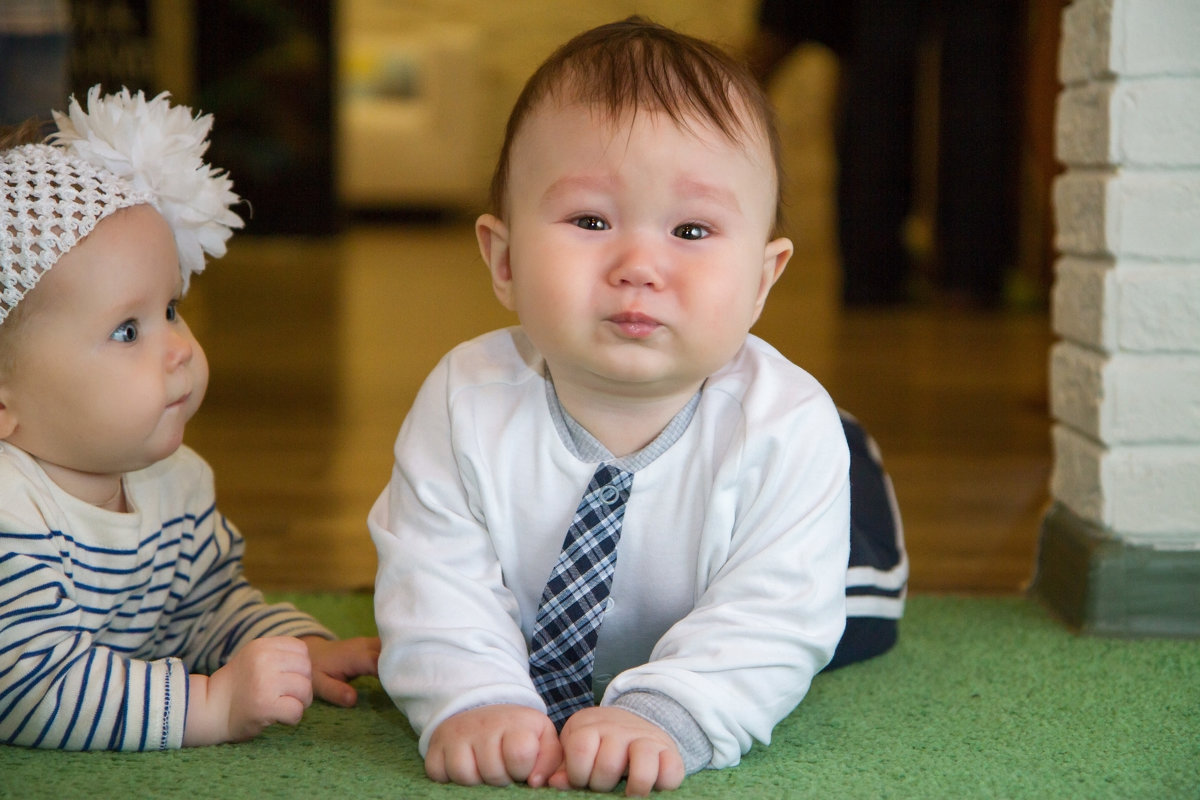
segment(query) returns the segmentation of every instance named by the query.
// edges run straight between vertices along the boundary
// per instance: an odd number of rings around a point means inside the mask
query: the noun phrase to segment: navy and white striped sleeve
[[[270,636],[303,636],[314,635],[332,639],[334,635],[310,616],[285,603],[268,604],[260,591],[249,584],[242,572],[243,539],[233,524],[215,510],[211,516],[211,524],[197,530],[197,542],[194,563],[197,572],[187,596],[181,599],[174,611],[175,620],[187,622],[190,632],[182,655],[194,672],[210,673],[223,666],[242,645],[254,639]]]
[[[0,534],[0,741],[27,746],[76,750],[91,749],[145,750],[181,747],[187,700],[187,671],[180,659],[136,660],[97,644],[84,621],[85,612],[72,599],[72,584],[50,534]]]

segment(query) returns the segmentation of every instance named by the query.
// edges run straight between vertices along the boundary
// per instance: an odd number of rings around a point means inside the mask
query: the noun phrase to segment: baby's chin
[[[147,468],[168,458],[175,454],[183,444],[186,420],[181,420],[176,424],[171,425],[169,430],[158,430],[137,453],[131,453],[123,466],[122,473],[134,472]]]

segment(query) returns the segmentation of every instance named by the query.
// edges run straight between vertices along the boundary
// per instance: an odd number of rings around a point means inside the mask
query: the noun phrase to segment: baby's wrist
[[[228,741],[228,708],[221,710],[217,708],[210,694],[212,688],[211,677],[192,673],[188,678],[188,702],[182,743],[184,747],[212,745]]]
[[[692,774],[708,766],[712,759],[713,752],[710,740],[696,721],[684,707],[672,698],[655,691],[633,690],[619,695],[610,705],[632,713],[662,728],[673,740],[683,760],[686,774]]]

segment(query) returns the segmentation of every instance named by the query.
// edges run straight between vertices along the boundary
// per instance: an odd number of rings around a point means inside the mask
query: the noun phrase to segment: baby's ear
[[[783,272],[794,250],[794,246],[789,239],[781,237],[768,242],[765,249],[760,284],[755,307],[754,319],[756,322],[764,306],[770,290]]]
[[[501,219],[491,214],[484,214],[477,219],[475,229],[481,254],[491,274],[494,292],[502,305],[510,311],[515,310],[512,295],[512,273],[510,260],[509,233],[507,226]]]
[[[8,404],[4,401],[3,390],[3,386],[0,386],[0,441],[7,440],[16,429],[17,422],[15,413]]]

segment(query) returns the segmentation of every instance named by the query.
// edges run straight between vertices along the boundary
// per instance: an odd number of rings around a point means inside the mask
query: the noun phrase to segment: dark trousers
[[[844,280],[843,297],[849,305],[884,304],[905,300],[913,262],[904,230],[913,202],[915,103],[920,45],[935,36],[939,44],[937,199],[935,226],[934,279],[939,286],[988,307],[1000,301],[1005,272],[1016,252],[1017,144],[1020,132],[1014,79],[1022,4],[1016,0],[762,0],[758,24],[793,45],[817,41],[833,50],[842,66],[836,139],[838,232]]]
[[[888,615],[855,613],[852,606],[848,611],[846,629],[826,671],[882,654],[895,645],[906,586],[907,564],[899,513],[889,480],[874,444],[859,423],[843,412],[842,422],[850,452],[851,519],[849,568],[861,568],[865,576],[878,576],[878,580],[860,579],[848,582],[847,593],[848,604],[854,597],[873,598],[882,602],[879,607],[889,609]]]

